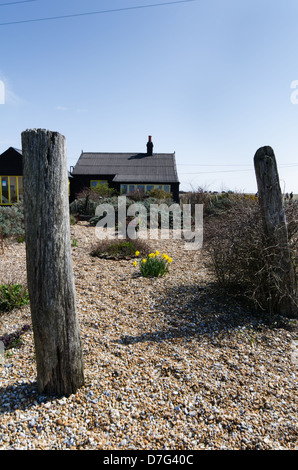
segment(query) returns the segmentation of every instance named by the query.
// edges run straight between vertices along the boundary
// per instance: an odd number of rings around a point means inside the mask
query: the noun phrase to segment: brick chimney
[[[152,136],[150,136],[148,137],[147,148],[147,154],[148,156],[152,156],[153,154],[153,149]]]

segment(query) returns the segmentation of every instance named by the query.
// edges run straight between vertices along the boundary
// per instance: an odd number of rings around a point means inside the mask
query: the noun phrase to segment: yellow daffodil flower
[[[142,263],[146,263],[146,259],[144,259],[143,258]]]
[[[159,255],[159,251],[156,251],[155,255],[158,256]]]
[[[134,261],[133,264],[135,266],[137,266],[137,261]]]
[[[138,251],[136,251],[135,254],[137,256],[139,256],[140,252]]]

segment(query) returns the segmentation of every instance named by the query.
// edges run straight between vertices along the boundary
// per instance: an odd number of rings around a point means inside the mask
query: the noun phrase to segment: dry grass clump
[[[214,217],[207,218],[204,225],[205,250],[209,255],[212,267],[219,285],[230,295],[246,300],[257,309],[273,314],[281,301],[288,294],[282,286],[281,279],[274,269],[274,258],[276,249],[270,245],[264,233],[259,205],[257,199],[239,195],[228,210],[222,212]],[[292,262],[294,266],[297,280],[298,226],[298,204],[290,203],[285,206],[287,220],[290,250]]]

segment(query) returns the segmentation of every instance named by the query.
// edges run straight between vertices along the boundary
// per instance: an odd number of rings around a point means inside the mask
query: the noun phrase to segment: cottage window
[[[90,185],[91,189],[95,189],[100,187],[102,185],[106,185],[108,184],[107,180],[91,180]]]
[[[15,203],[17,203],[17,177],[13,176],[12,175],[9,179],[10,198],[10,202],[14,204]]]
[[[121,194],[125,194],[127,193],[128,185],[126,184],[121,184]]]
[[[2,177],[1,180],[1,184],[2,202],[4,204],[9,204],[9,190],[8,181],[8,177]]]
[[[18,190],[18,201],[22,201],[23,199],[23,177],[17,177],[18,188],[17,192]]]
[[[0,176],[0,204],[5,205],[9,205],[14,204],[22,200],[23,194],[23,176]]]

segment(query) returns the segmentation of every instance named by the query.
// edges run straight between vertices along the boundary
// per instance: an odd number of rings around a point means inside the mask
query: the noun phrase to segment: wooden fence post
[[[298,316],[297,301],[297,288],[294,269],[291,260],[287,226],[276,160],[273,149],[269,146],[265,146],[258,149],[254,157],[254,164],[258,189],[258,196],[263,223],[264,233],[267,239],[268,255],[272,264],[272,275],[274,276],[279,293],[273,293],[272,298],[278,298],[278,302],[274,306],[276,313],[286,317],[293,318]]]
[[[84,384],[84,376],[80,334],[77,316],[71,251],[68,191],[68,181],[65,138],[58,133],[40,129],[31,129],[22,133],[24,193],[24,213],[25,225],[27,274],[37,367],[37,380],[40,393],[69,396]]]

